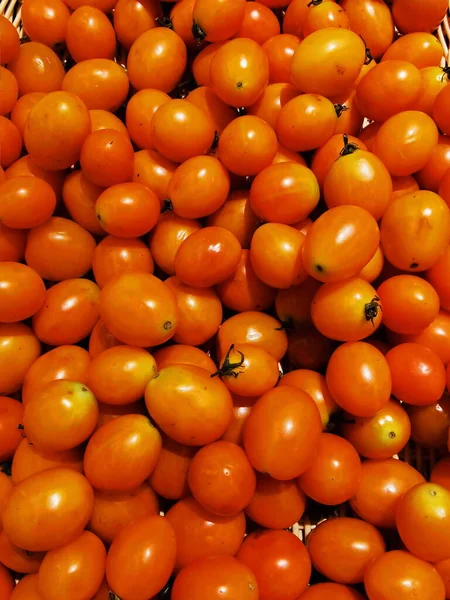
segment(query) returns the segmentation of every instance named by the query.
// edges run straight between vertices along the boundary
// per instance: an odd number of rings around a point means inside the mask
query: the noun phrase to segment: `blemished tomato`
[[[294,85],[299,91],[306,93],[320,94],[326,97],[332,97],[340,94],[348,90],[356,80],[365,62],[365,45],[360,36],[345,28],[332,27],[319,30],[311,34],[301,42],[294,54],[291,71],[291,78]]]
[[[292,99],[296,97],[298,93],[290,83],[273,83],[268,85],[255,103],[248,108],[247,112],[264,120],[274,130],[276,129],[277,121],[283,106]]]
[[[147,483],[143,483],[142,485],[135,489],[125,492],[102,492],[96,491],[94,497],[94,505],[92,514],[89,524],[89,529],[105,543],[110,544],[124,527],[131,523],[148,516],[159,513],[159,504],[157,496]]]
[[[175,258],[175,274],[180,281],[193,287],[201,288],[210,287],[224,281],[234,272],[240,262],[242,251],[239,241],[231,232],[222,227],[210,226],[194,232],[184,240],[178,249]],[[198,264],[202,264],[202,270],[198,269]]]
[[[311,465],[317,450],[317,445],[322,429],[322,424],[319,411],[311,396],[302,390],[286,386],[267,391],[255,404],[247,420],[244,435],[245,449],[251,463],[255,469],[272,477],[284,481],[298,477]]]
[[[309,231],[304,244],[302,257],[305,268],[312,277],[324,282],[340,282],[356,275],[363,268],[376,252],[380,239],[380,232],[375,218],[366,210],[357,206],[343,205],[330,209],[323,214],[314,222]]]
[[[178,311],[176,299],[172,291],[153,275],[145,273],[122,273],[111,280],[105,285],[100,294],[100,311],[102,320],[110,332],[121,341],[128,344],[143,347],[155,346],[163,343],[170,339],[175,334],[178,322]]]
[[[28,477],[37,473],[50,469],[58,467],[72,469],[81,473],[83,472],[83,458],[81,450],[78,448],[64,452],[50,453],[41,452],[31,443],[27,439],[23,439],[19,445],[14,455],[11,470],[13,483],[16,485]]]
[[[15,582],[12,575],[4,565],[0,564],[0,591],[1,597],[0,595],[1,600],[9,600],[13,591],[15,586]]]
[[[291,162],[286,162],[270,165],[256,176],[252,184],[250,192],[250,203],[253,211],[262,221],[292,225],[309,216],[318,203],[320,196],[320,190],[315,176],[312,171],[302,164]]]
[[[84,458],[84,471],[89,482],[98,490],[114,492],[119,491],[128,491],[141,485],[150,475],[157,463],[161,450],[162,442],[160,434],[147,417],[142,415],[131,414],[119,417],[108,422],[94,433],[87,446]]]
[[[446,448],[447,444],[450,421],[450,398],[445,395],[437,402],[426,406],[408,406],[408,412],[411,422],[411,439],[422,446],[432,448]]]
[[[350,204],[358,206],[366,210],[377,220],[381,218],[392,199],[392,179],[387,169],[377,156],[369,152],[355,148],[355,144],[348,142],[348,137],[344,134],[344,142],[341,156],[332,164],[325,178],[323,187],[324,197],[328,208]]]
[[[157,19],[162,16],[161,6],[159,0],[118,0],[115,4],[113,16],[114,29],[118,39],[125,48],[129,49],[139,36],[149,30],[157,26]]]
[[[90,270],[96,243],[92,235],[77,223],[61,217],[52,217],[47,221],[29,232],[25,252],[25,259],[28,265],[45,280],[57,282],[83,276]]]
[[[90,334],[99,317],[99,307],[100,291],[97,285],[86,279],[69,279],[55,285],[47,290],[43,306],[33,317],[33,328],[36,335],[42,342],[55,346],[75,344]]]
[[[248,505],[255,491],[256,477],[244,451],[238,446],[232,443],[224,441],[219,441],[201,448],[191,461],[188,474],[188,482],[191,493],[200,505],[206,510],[216,515],[226,517],[238,514]]]
[[[249,190],[236,190],[231,192],[227,200],[218,211],[208,217],[207,222],[208,226],[217,226],[228,230],[237,238],[242,248],[247,249],[250,247],[251,239],[259,224],[259,220],[251,208],[249,197]]]
[[[13,262],[0,262],[0,322],[7,323],[11,323],[27,319],[33,315],[40,309],[44,302],[46,293],[45,284],[37,272],[28,266]]]
[[[438,195],[430,191],[420,190],[400,197],[393,201],[387,209],[383,217],[380,228],[382,248],[386,257],[393,266],[403,270],[416,272],[430,269],[441,257],[447,249],[450,237],[450,209]]]
[[[208,556],[198,560],[181,570],[175,580],[171,593],[172,600],[183,600],[187,594],[190,600],[233,600],[238,598],[242,600],[258,600],[258,585],[253,571],[232,556]]]
[[[38,588],[40,593],[49,600],[57,600],[62,592],[68,600],[88,600],[97,592],[104,578],[106,559],[106,550],[101,540],[91,532],[85,531],[78,538],[66,545],[49,551],[40,565]]]
[[[237,558],[251,569],[255,575],[257,580],[261,598],[267,598],[267,600],[276,600],[280,598],[281,589],[285,600],[296,600],[306,588],[311,574],[311,562],[307,550],[299,538],[287,531],[269,531],[259,530],[247,536],[237,554]]]
[[[245,0],[196,0],[193,10],[193,33],[198,42],[204,41],[213,42],[218,42],[227,40],[237,33],[243,22],[245,11]]]
[[[350,503],[352,509],[359,517],[378,528],[395,528],[396,511],[400,498],[410,489],[425,482],[424,476],[411,466],[397,459],[390,458],[385,460],[367,460],[362,462],[361,478],[359,486]]]
[[[56,197],[53,189],[45,180],[34,176],[19,175],[19,176],[6,179],[0,186],[0,192],[2,199],[0,214],[2,222],[8,227],[20,229],[28,229],[33,228],[42,224],[50,218],[56,206]]]
[[[425,167],[431,156],[434,149],[438,142],[438,130],[432,118],[426,114],[416,110],[408,110],[396,114],[383,123],[375,137],[372,151],[379,157],[392,175],[401,176],[409,175]]]
[[[287,289],[306,280],[308,276],[302,261],[302,252],[305,241],[305,235],[293,227],[280,223],[266,223],[256,230],[251,241],[250,256],[252,266],[258,278],[267,285],[279,289]]]
[[[90,182],[99,187],[106,187],[125,182],[131,180],[133,173],[134,153],[132,145],[128,136],[120,132],[113,129],[101,129],[90,134],[86,139],[82,147],[80,157],[80,163],[82,171],[85,176]]]
[[[225,555],[234,556],[240,547],[244,538],[246,524],[244,512],[239,512],[231,516],[218,516],[206,510],[192,497],[187,497],[176,503],[166,514],[166,519],[172,526],[175,532],[177,547],[177,553],[175,569],[178,570],[199,559],[211,555]]]
[[[28,42],[20,45],[19,50],[12,60],[8,61],[8,68],[15,76],[19,85],[19,94],[21,95],[33,92],[40,92],[47,93],[56,91],[61,89],[62,83],[65,73],[64,67],[59,57],[52,49],[45,45],[38,42]]]
[[[342,517],[341,518],[329,519],[319,524],[308,537],[307,548],[310,555],[313,567],[333,582],[345,584],[354,584],[363,582],[365,570],[372,560],[384,554],[386,547],[382,536],[372,525],[358,519]]]
[[[267,314],[254,311],[248,311],[233,316],[226,320],[222,325],[219,330],[217,338],[218,356],[224,356],[232,344],[240,345],[245,343],[254,344],[268,351],[275,359],[280,360],[285,355],[287,348],[287,335],[279,321]]]
[[[266,528],[275,529],[282,529],[290,527],[299,521],[305,511],[306,503],[306,497],[294,481],[279,481],[267,475],[258,474],[255,492],[245,510],[247,516],[259,525]]]
[[[98,418],[98,407],[96,399],[90,390],[82,383],[63,380],[56,380],[48,383],[44,386],[30,399],[25,408],[23,422],[25,433],[30,442],[40,450],[49,453],[58,452],[72,449],[84,442],[94,431]]]
[[[316,177],[320,187],[322,188],[327,174],[332,166],[339,157],[343,147],[343,134],[335,134],[322,146],[314,152],[311,163],[311,169]],[[361,150],[367,150],[366,145],[359,139],[351,135],[348,135],[348,144],[357,146]]]
[[[126,272],[134,272],[153,273],[154,266],[151,253],[147,245],[139,239],[126,239],[112,236],[108,236],[97,245],[92,256],[92,267],[96,282],[102,289],[106,283],[116,275]]]
[[[218,370],[215,364],[208,354],[199,348],[193,346],[180,344],[176,344],[174,345],[166,346],[160,349],[156,350],[153,354],[157,364],[158,370],[160,370],[167,366],[179,365],[181,364],[201,367],[213,375]]]
[[[194,447],[183,445],[164,435],[162,437],[162,449],[158,462],[149,479],[149,482],[153,490],[161,496],[170,500],[179,500],[184,497],[189,495],[189,488],[187,478],[190,465],[193,458],[198,449]]]
[[[286,329],[297,329],[311,324],[310,307],[313,297],[321,285],[321,283],[315,279],[310,277],[299,285],[285,290],[278,290],[275,299],[275,310],[278,317]]]
[[[100,10],[93,6],[79,6],[70,17],[67,23],[67,29],[65,39],[68,50],[74,61],[79,62],[85,60],[98,58],[113,59],[116,48],[116,37],[114,29],[107,16]]]
[[[230,393],[225,385],[218,377],[212,378],[209,372],[197,366],[183,365],[174,365],[162,368],[157,377],[150,382],[145,391],[145,399],[148,411],[152,418],[164,432],[177,442],[188,445],[195,446],[205,445],[219,439],[226,430],[232,418],[232,401]]]
[[[37,573],[43,558],[44,558],[44,554],[39,552],[40,553],[29,552],[19,548],[11,543],[3,530],[0,534],[0,560],[2,564],[13,571],[20,573]]]
[[[401,33],[409,33],[418,31],[425,32],[431,32],[435,30],[441,22],[447,11],[448,7],[445,0],[433,0],[426,8],[417,0],[410,2],[403,0],[395,0],[392,11],[394,22]]]
[[[280,34],[280,24],[275,14],[266,6],[262,3],[257,2],[253,4],[246,3],[244,10],[244,17],[239,29],[234,37],[248,38],[252,39],[261,45],[274,36]]]
[[[41,354],[41,346],[39,341],[30,327],[22,323],[10,323],[6,324],[0,324],[0,392],[4,395],[11,394],[17,391],[21,388],[23,381],[28,370]]]
[[[398,37],[386,51],[382,57],[382,61],[389,60],[406,60],[420,69],[439,65],[443,55],[443,49],[438,39],[430,33],[422,32],[414,32]]]
[[[246,115],[237,118],[227,125],[221,134],[218,146],[218,157],[229,171],[241,176],[256,175],[271,164],[277,152],[277,136],[271,126],[264,120],[258,116]]]
[[[85,527],[92,513],[93,501],[93,491],[87,479],[82,475],[70,469],[60,468],[54,468],[32,475],[14,487],[13,491],[7,502],[3,515],[3,527],[6,534],[12,543],[26,550],[33,551],[46,551],[68,543],[80,535]]]
[[[252,39],[244,38],[239,38],[227,42],[216,50],[211,60],[210,69],[211,86],[217,95],[226,103],[236,108],[250,106],[256,101],[269,81],[269,68],[267,56],[259,44]]]
[[[18,427],[22,425],[23,419],[23,407],[21,403],[9,397],[1,396],[0,399],[0,461],[7,461],[11,459],[17,448],[22,440],[22,433]]]
[[[344,415],[340,428],[341,433],[355,448],[361,456],[374,459],[387,459],[398,453],[406,446],[411,434],[411,423],[408,414],[400,404],[391,398],[375,415],[368,417],[356,417],[348,413]]]
[[[105,231],[98,220],[95,211],[95,204],[103,189],[91,183],[84,175],[81,171],[74,171],[65,178],[62,193],[64,204],[71,218],[89,232],[101,236],[107,235]]]
[[[339,584],[330,582],[315,584],[307,588],[306,590],[298,600],[364,600],[363,596],[358,591],[353,588]]]
[[[0,56],[1,54],[0,64],[8,64],[16,57],[19,52],[20,46],[20,41],[18,33],[12,22],[3,15],[0,15]]]
[[[197,220],[181,218],[172,212],[162,213],[149,238],[149,245],[152,257],[157,265],[168,275],[175,275],[175,259],[178,249],[185,239],[190,235],[201,228],[200,224]]]
[[[399,401],[418,406],[422,406],[434,403],[440,399],[445,389],[445,368],[439,356],[431,350],[416,343],[404,343],[396,346],[387,353],[386,358],[392,375],[392,393]]]
[[[347,501],[354,495],[359,483],[361,472],[361,462],[357,452],[349,442],[334,434],[322,433],[317,443],[317,452],[311,464],[303,474],[297,480],[299,486],[307,496],[322,504],[329,505],[336,505]]]
[[[172,572],[175,563],[176,551],[175,533],[168,520],[158,515],[151,515],[128,525],[121,530],[114,540],[108,552],[106,564],[106,573],[107,581],[111,589],[121,597],[139,600],[151,597],[159,592],[166,584]]]

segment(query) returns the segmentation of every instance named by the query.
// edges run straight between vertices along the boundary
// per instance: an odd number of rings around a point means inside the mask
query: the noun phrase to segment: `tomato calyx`
[[[311,7],[320,5],[321,3],[322,5],[323,0],[311,0],[307,5],[307,7]]]
[[[447,78],[447,81],[450,81],[450,64],[449,66],[443,67],[442,66],[442,71],[441,82],[444,82],[444,79]]]
[[[340,155],[341,157],[346,156],[352,154],[357,150],[359,150],[359,149],[358,145],[352,142],[349,142],[349,138],[347,134],[343,134],[343,140],[344,146],[342,150],[340,151]]]
[[[342,115],[342,113],[348,110],[349,110],[349,108],[343,104],[338,103],[333,105],[338,118]]]
[[[364,308],[364,312],[366,321],[370,321],[375,328],[374,320],[377,316],[379,311],[382,310],[381,304],[379,302],[380,298],[376,295],[370,302],[365,304]]]
[[[161,16],[163,17],[158,17],[156,20],[158,24],[162,27],[164,27],[173,30],[173,25],[172,21],[169,16]]]
[[[204,39],[206,38],[207,34],[202,28],[196,21],[194,21],[192,27],[192,33],[194,37],[196,40],[198,46],[200,46]]]
[[[232,344],[229,349],[220,368],[215,373],[211,374],[211,378],[218,376],[219,378],[226,377],[232,377],[237,378],[243,371],[235,371],[243,365],[245,359],[244,355],[241,351],[237,350],[237,352],[240,356],[240,360],[234,363],[230,361],[230,354],[234,349],[234,344]]]

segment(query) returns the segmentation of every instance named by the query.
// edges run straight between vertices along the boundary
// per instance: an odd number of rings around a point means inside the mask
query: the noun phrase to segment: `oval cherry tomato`
[[[31,328],[22,323],[9,323],[7,324],[0,324],[0,392],[4,395],[11,394],[17,391],[21,388],[25,376],[32,365],[41,354],[41,345]]]
[[[45,286],[43,281],[37,272],[28,266],[13,262],[0,262],[0,321],[4,323],[11,323],[27,319],[35,314],[42,306],[44,302],[46,293]]]
[[[83,472],[83,458],[82,453],[79,448],[63,452],[51,453],[42,452],[26,439],[23,439],[19,445],[14,455],[11,470],[13,483],[16,485],[25,479],[37,473],[50,469],[58,467],[72,469],[81,473]],[[15,570],[20,572],[20,568]]]
[[[422,446],[432,448],[446,448],[447,444],[450,421],[450,399],[444,395],[438,402],[425,406],[412,406],[408,407],[408,412],[411,422],[411,439]]]
[[[197,450],[197,448],[180,444],[164,435],[162,437],[162,450],[158,462],[149,479],[149,482],[153,490],[161,496],[170,500],[178,500],[188,495],[189,491],[187,478],[190,465],[193,458]]]
[[[67,29],[65,40],[70,54],[74,61],[79,62],[90,59],[95,59],[100,58],[109,59],[113,59],[116,49],[116,35],[113,27],[107,16],[100,10],[94,6],[80,6],[71,14],[67,24]]]
[[[8,177],[0,186],[0,193],[2,196],[2,205],[0,211],[1,218],[5,225],[9,227],[21,229],[30,229],[40,225],[47,221],[51,217],[56,205],[56,196],[51,186],[45,181],[39,177],[25,176],[18,176],[10,179]]]
[[[23,573],[37,573],[43,558],[44,558],[44,553],[38,552],[30,552],[19,548],[11,543],[3,530],[0,534],[0,558],[2,565],[13,571]]]
[[[95,210],[95,204],[103,189],[93,184],[85,177],[81,171],[74,171],[65,178],[62,192],[64,204],[71,218],[89,232],[101,236],[107,235],[105,231],[98,221]]]
[[[401,33],[409,33],[417,31],[427,32],[432,32],[439,26],[447,11],[448,7],[445,0],[434,0],[425,8],[419,1],[415,0],[411,3],[404,0],[396,0],[393,9],[393,16],[394,22]]]
[[[280,34],[280,24],[276,16],[271,9],[262,3],[257,2],[256,4],[245,4],[244,17],[239,29],[234,37],[245,38],[249,38],[262,45],[273,36]]]
[[[228,230],[237,238],[243,249],[249,249],[252,237],[258,226],[259,220],[251,208],[250,203],[248,190],[237,190],[231,192],[227,200],[218,211],[208,217],[207,224],[210,226],[217,226]]]
[[[286,329],[299,329],[306,325],[311,325],[310,309],[311,303],[315,294],[321,285],[316,279],[309,277],[307,280],[298,285],[285,290],[278,290],[275,300],[275,310],[278,317]]]
[[[350,24],[350,28],[362,37],[374,58],[378,58],[386,52],[391,46],[394,36],[394,23],[390,12],[387,6],[379,0],[343,0],[341,6],[347,14]]]
[[[450,310],[450,284],[447,275],[450,264],[450,246],[448,246],[442,255],[425,274],[426,279],[432,284],[435,290],[438,293],[442,309]]]
[[[157,19],[162,16],[162,10],[159,0],[118,0],[114,7],[113,20],[115,32],[120,42],[125,48],[130,49],[132,45],[140,35],[151,29],[157,27]]]
[[[0,430],[1,434],[0,443],[0,461],[9,461],[13,456],[22,439],[22,434],[19,427],[22,428],[23,420],[23,407],[21,403],[9,397],[2,396],[0,399]]]
[[[0,16],[0,35],[1,43],[0,41],[1,64],[10,64],[19,52],[20,46],[20,41],[18,33],[12,22],[3,15]]]
[[[108,236],[99,243],[92,256],[92,267],[96,281],[101,289],[105,284],[116,275],[126,272],[136,272],[153,273],[154,266],[152,257],[148,246],[138,239],[125,239],[112,236]]]
[[[58,55],[49,47],[39,42],[28,42],[20,45],[19,50],[12,60],[8,60],[8,68],[15,76],[18,82],[20,95],[35,92],[47,93],[56,91],[61,89],[62,83],[65,73],[64,67]]]
[[[153,355],[157,363],[158,370],[160,370],[167,366],[179,365],[181,364],[200,367],[213,374],[217,371],[217,367],[209,355],[202,350],[196,347],[188,345],[176,344],[177,345],[166,346],[154,352]]]
[[[420,69],[439,65],[442,59],[443,49],[438,39],[430,33],[422,32],[413,32],[399,37],[391,44],[382,57],[382,61],[389,60],[406,60]]]
[[[335,134],[320,148],[314,152],[311,163],[311,169],[315,175],[321,188],[322,188],[327,174],[331,167],[339,157],[344,145],[343,142],[343,134]],[[348,135],[348,143],[353,146],[357,146],[360,150],[367,150],[366,145],[359,139],[351,135]],[[367,131],[366,127],[363,131]]]

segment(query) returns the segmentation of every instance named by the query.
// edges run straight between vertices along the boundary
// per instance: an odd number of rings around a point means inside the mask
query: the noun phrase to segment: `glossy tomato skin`
[[[210,556],[198,560],[184,568],[176,577],[172,591],[172,600],[183,600],[188,593],[190,600],[232,600],[236,598],[243,600],[255,600],[259,597],[257,581],[252,571],[246,566],[232,557],[226,556]]]
[[[444,17],[448,8],[446,4],[445,0],[435,0],[425,9],[421,3],[415,0],[411,3],[405,2],[405,0],[396,0],[393,10],[393,16],[394,22],[398,29],[403,33],[409,33],[417,31],[426,31],[431,32],[436,29]]]
[[[192,497],[187,497],[176,503],[166,514],[166,519],[172,526],[176,536],[177,547],[175,569],[179,570],[199,559],[211,555],[225,555],[234,556],[239,549],[244,538],[246,524],[244,512],[240,512],[232,516],[222,517],[213,514],[206,510]]]
[[[369,597],[384,600],[395,598],[399,600],[407,600],[412,587],[425,600],[444,600],[445,596],[444,584],[437,571],[429,564],[404,551],[393,551],[383,554],[369,565],[364,577],[364,584]]]
[[[273,36],[280,34],[280,24],[274,13],[265,5],[259,2],[255,5],[245,4],[244,18],[238,31],[235,37],[244,37],[252,39],[261,45]]]
[[[149,482],[153,490],[161,496],[170,500],[179,500],[189,494],[188,478],[188,474],[191,462],[197,451],[197,448],[179,444],[163,434],[161,453],[155,468],[149,478]]]
[[[120,0],[115,4],[114,11],[114,28],[118,39],[125,48],[129,49],[139,36],[149,30],[157,26],[157,18],[161,16],[161,3],[157,0],[144,0],[140,1],[134,0]]]
[[[26,479],[16,486],[7,503],[3,515],[3,523],[4,531],[13,544],[30,551],[46,551],[68,543],[80,535],[85,527],[92,513],[93,501],[93,491],[87,479],[79,473],[69,469],[55,468],[38,473]],[[55,498],[59,499],[57,503],[50,501]],[[34,516],[30,523],[30,514]],[[34,511],[30,513],[31,509],[30,502]]]
[[[307,280],[297,286],[284,290],[278,290],[275,300],[275,309],[277,316],[283,324],[298,329],[311,324],[310,306],[313,298],[318,289],[321,287],[321,283],[310,276]]]
[[[128,135],[114,129],[105,128],[91,133],[86,139],[82,147],[80,157],[80,162],[81,168],[85,176],[95,185],[102,187],[106,187],[126,182],[130,180],[133,172],[134,152],[130,139]]]
[[[11,573],[2,565],[0,565],[0,591],[4,600],[9,600],[15,586],[15,582]]]
[[[116,47],[116,37],[114,29],[111,23],[103,12],[93,6],[80,6],[70,17],[67,24],[66,43],[69,51],[73,59],[77,62],[84,60],[96,58],[103,58],[112,59],[114,55]]]
[[[327,582],[328,583],[323,583],[315,584],[307,588],[306,590],[299,600],[363,600],[363,596],[355,589],[340,584]]]
[[[381,528],[395,528],[396,511],[400,499],[405,492],[417,485],[425,482],[423,475],[409,465],[397,459],[391,458],[385,460],[367,460],[362,463],[362,472],[361,479],[358,489],[350,502],[351,507],[358,516],[374,526]]]
[[[193,11],[193,19],[196,30],[195,36],[200,42],[204,39],[209,42],[215,42],[227,40],[236,34],[243,21],[245,12],[245,0],[231,1],[218,1],[208,2],[208,0],[196,0]]]
[[[413,32],[397,38],[384,54],[382,60],[405,60],[413,64],[420,69],[433,66],[438,66],[442,58],[442,47],[438,40],[434,35],[424,32]]]
[[[425,277],[432,285],[439,296],[441,308],[447,311],[450,311],[450,285],[445,273],[448,273],[448,265],[450,265],[450,244],[436,263],[425,273]]]
[[[30,42],[20,45],[18,54],[8,63],[8,68],[15,76],[19,85],[19,95],[35,92],[49,93],[60,90],[65,73],[63,65],[57,54],[50,48],[39,42]]]
[[[94,252],[92,258],[92,267],[97,284],[101,289],[111,279],[116,275],[125,272],[136,272],[153,273],[154,265],[151,253],[149,249],[141,240],[135,239],[125,239],[112,236],[108,236],[99,243]]]
[[[23,381],[28,370],[41,354],[41,345],[31,328],[22,323],[10,323],[8,324],[0,324],[0,390],[2,394],[11,394],[17,391],[21,388]]]
[[[318,409],[311,397],[301,390],[286,386],[271,390],[262,396],[255,405],[247,421],[244,434],[245,448],[249,459],[253,466],[260,472],[268,474],[276,479],[283,480],[293,479],[305,471],[311,464],[317,450],[316,445],[320,436],[322,425]]]
[[[347,14],[350,24],[350,28],[357,33],[362,36],[373,57],[378,58],[386,52],[390,47],[394,38],[394,23],[390,12],[381,0],[343,0],[341,6]]]
[[[152,515],[130,524],[121,530],[113,542],[108,553],[106,565],[106,575],[109,586],[120,596],[134,600],[144,600],[158,593],[166,584],[171,574],[175,563],[176,549],[175,533],[168,520],[158,515]]]
[[[65,178],[62,192],[64,204],[71,218],[85,229],[91,233],[102,236],[106,235],[105,231],[98,221],[95,210],[95,204],[97,199],[103,190],[89,181],[81,171],[74,171]]]
[[[15,452],[11,469],[12,481],[16,485],[25,479],[35,474],[49,469],[58,467],[72,469],[80,473],[83,473],[83,458],[82,453],[79,448],[63,452],[50,453],[40,451],[31,443],[27,439],[23,439]]]
[[[1,65],[10,63],[18,54],[20,46],[20,40],[17,31],[9,20],[3,15],[0,17],[0,26],[2,43],[1,41],[1,52],[2,56],[1,61]]]
[[[4,531],[0,532],[0,560],[2,564],[12,571],[23,573],[37,573],[44,557],[44,553],[40,552],[30,552],[19,548],[10,542]]]
[[[206,445],[219,439],[227,429],[232,417],[232,402],[231,395],[223,382],[217,377],[212,378],[209,372],[197,366],[181,365],[173,365],[162,369],[157,376],[148,385],[145,392],[146,405],[150,415],[164,432],[177,442],[192,446]]]
[[[201,228],[200,224],[197,220],[178,217],[172,211],[161,215],[158,222],[149,235],[149,246],[153,260],[167,275],[175,275],[175,259],[178,249],[185,239],[190,235]]]
[[[237,190],[231,192],[226,202],[221,208],[208,218],[207,222],[209,226],[217,226],[222,227],[233,233],[240,243],[242,248],[249,249],[253,234],[256,230],[259,222],[258,218],[251,209],[248,190]]]
[[[0,430],[1,434],[0,441],[0,461],[7,461],[11,459],[22,439],[22,433],[19,428],[23,422],[23,407],[21,403],[9,397],[2,396],[0,399]]]
[[[305,547],[299,539],[290,532],[286,531],[271,531],[259,530],[248,535],[237,554],[237,558],[249,567],[254,572],[259,587],[260,597],[275,600],[279,600],[283,597],[287,600],[296,600],[305,589],[309,580],[311,572],[311,562]]]
[[[344,584],[354,584],[363,582],[365,570],[372,560],[382,555],[386,551],[386,546],[382,536],[375,527],[358,519],[342,517],[327,520],[319,524],[308,537],[307,546],[314,568],[333,581]],[[336,561],[336,556],[339,556],[339,561]]]
[[[153,353],[159,371],[165,367],[182,364],[187,365],[200,367],[212,374],[217,373],[217,368],[214,362],[206,352],[194,346],[179,344],[168,346],[166,346],[158,350]]]

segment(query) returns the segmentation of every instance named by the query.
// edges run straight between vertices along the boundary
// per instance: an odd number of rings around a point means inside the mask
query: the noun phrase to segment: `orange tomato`
[[[19,390],[22,386],[25,376],[32,365],[41,354],[41,346],[39,341],[30,327],[22,323],[10,323],[6,324],[0,324],[0,392],[4,395],[11,394]]]
[[[130,49],[139,36],[157,26],[157,19],[162,16],[162,10],[159,0],[119,0],[115,2],[113,20],[115,32],[119,41],[126,49]]]
[[[66,44],[70,54],[74,61],[79,62],[84,60],[101,58],[112,59],[114,56],[116,48],[116,35],[113,27],[107,16],[100,10],[94,6],[85,5],[78,8],[71,14],[67,24],[67,30],[65,38]]]
[[[249,38],[262,45],[273,36],[280,34],[280,24],[275,14],[265,4],[257,2],[256,4],[245,3],[244,17],[239,29],[234,37]]]
[[[18,51],[12,59],[8,61],[8,68],[15,76],[18,82],[20,95],[36,92],[47,93],[60,90],[65,74],[64,66],[56,53],[49,47],[39,42],[28,42],[20,45]]]
[[[12,22],[3,15],[0,15],[0,53],[1,57],[0,62],[2,65],[11,63],[14,58],[16,57],[19,52],[20,46],[20,41],[18,33]]]
[[[278,290],[275,299],[275,309],[277,316],[287,330],[298,329],[306,325],[311,325],[310,307],[314,296],[321,285],[320,281],[310,277],[305,281],[298,285],[285,290]]]
[[[82,453],[79,448],[63,452],[51,453],[42,452],[26,439],[23,439],[19,445],[14,455],[11,470],[13,483],[16,485],[25,479],[37,473],[50,469],[58,467],[72,469],[81,473],[83,472],[83,458]]]
[[[92,256],[92,268],[96,282],[102,289],[106,283],[116,275],[126,272],[136,272],[153,273],[154,266],[152,257],[149,249],[145,243],[137,239],[127,239],[111,236],[107,236],[98,244]]]
[[[254,104],[247,108],[247,112],[262,119],[275,130],[280,113],[285,104],[297,96],[297,91],[289,82],[283,83],[272,83],[267,86]]]
[[[420,69],[439,65],[443,54],[443,50],[438,38],[430,33],[422,32],[413,32],[399,37],[391,44],[382,57],[382,61],[391,60],[406,60]]]
[[[23,420],[23,407],[20,402],[11,398],[3,396],[0,399],[0,430],[1,434],[0,447],[0,461],[9,461],[13,456],[22,439],[22,434],[21,432]]]
[[[189,494],[188,477],[189,468],[193,458],[197,451],[197,448],[180,444],[171,439],[163,434],[162,439],[162,448],[161,453],[155,468],[150,476],[149,481],[152,489],[162,497],[171,500],[179,500]]]
[[[450,422],[450,400],[446,394],[437,402],[426,406],[412,406],[408,407],[408,412],[411,422],[411,439],[424,447],[435,448],[447,448],[448,434]]]
[[[103,189],[91,183],[84,175],[81,171],[74,171],[65,178],[62,193],[64,204],[71,218],[89,232],[101,236],[107,235],[105,231],[99,222],[96,215],[95,208],[95,204]]]
[[[45,286],[43,281],[37,272],[28,266],[13,262],[0,262],[0,321],[4,323],[12,323],[27,319],[37,313],[44,303],[46,293]]]
[[[438,27],[445,15],[448,8],[446,0],[434,0],[425,7],[417,0],[410,2],[403,0],[395,0],[392,11],[394,22],[401,33],[409,33],[417,31],[426,32],[432,32]]]
[[[250,203],[248,190],[237,190],[231,192],[226,202],[213,214],[208,217],[207,222],[208,226],[217,226],[228,230],[237,238],[242,248],[247,249],[250,247],[251,239],[259,224],[259,220],[251,208]]]
[[[390,49],[392,43],[394,38],[394,23],[389,8],[380,0],[343,0],[341,6],[346,13],[348,17],[351,29],[362,37],[374,58],[378,58]]]
[[[43,2],[40,0],[24,0],[21,17],[25,33],[32,41],[40,42],[50,47],[65,41],[67,32],[68,23],[70,16],[70,12],[66,4],[61,0],[46,0]]]

